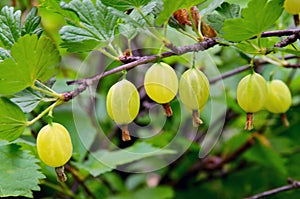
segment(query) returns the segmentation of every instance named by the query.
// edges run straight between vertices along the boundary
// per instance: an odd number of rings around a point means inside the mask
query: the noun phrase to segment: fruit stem
[[[201,126],[199,125],[203,124],[203,121],[199,118],[199,114],[198,110],[193,110],[192,112],[193,122],[193,126],[196,127]]]
[[[196,54],[194,51],[193,56],[192,68],[195,68]]]
[[[281,119],[283,124],[285,127],[289,127],[289,122],[285,113],[281,113],[280,116]]]
[[[250,62],[250,73],[253,74],[255,73],[254,66],[254,57],[253,57]]]
[[[120,127],[122,131],[122,140],[125,141],[130,141],[131,139],[130,134],[128,129],[128,125],[126,124],[127,125],[123,125]]]
[[[48,107],[36,117],[30,121],[28,121],[26,122],[26,126],[29,126],[33,124],[43,117],[44,115],[50,111],[50,112],[57,106],[65,102],[62,100],[57,100],[57,101]]]
[[[127,70],[122,70],[123,77],[121,78],[126,79]]]
[[[65,182],[67,179],[67,177],[65,173],[64,172],[64,166],[60,166],[62,167],[57,167],[56,166],[55,171],[57,175],[57,181],[60,182]]]
[[[172,107],[171,109],[170,103],[166,103],[161,105],[163,106],[166,116],[169,117],[171,117],[173,113],[172,111]]]
[[[246,119],[246,123],[245,130],[252,130],[253,128],[253,113],[247,113]]]
[[[45,94],[49,96],[55,97],[57,99],[64,99],[64,98],[63,94],[59,94],[54,91],[38,81],[36,81],[36,83],[45,88],[45,89],[38,87],[34,85],[31,86],[31,88],[35,90]],[[46,88],[48,90],[45,90]]]

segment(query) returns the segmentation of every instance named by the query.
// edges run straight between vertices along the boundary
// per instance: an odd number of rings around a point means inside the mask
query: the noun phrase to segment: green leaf
[[[174,197],[174,193],[172,188],[171,187],[163,186],[158,186],[160,187],[150,188],[143,188],[138,190],[134,192],[129,192],[123,193],[117,196],[112,196],[107,198],[110,199],[141,199],[139,198],[148,199],[154,199],[152,198],[159,199],[167,199],[172,198]]]
[[[230,4],[226,2],[225,2],[221,4],[222,5],[215,10],[221,15],[227,18],[236,18],[240,16],[240,6],[237,4]]]
[[[239,5],[235,4],[230,4],[226,2],[223,2],[220,7],[217,8],[215,13],[207,15],[207,20],[212,27],[218,32],[221,32],[221,30],[223,26],[223,24],[226,19],[235,18],[239,17],[240,12],[240,8]]]
[[[33,198],[32,191],[40,191],[39,183],[39,179],[45,178],[45,176],[39,171],[40,167],[36,164],[38,161],[34,156],[29,153],[29,151],[19,149],[22,148],[16,144],[7,144],[3,145],[0,145],[0,197],[17,196],[23,196]]]
[[[300,51],[298,50],[291,49],[285,48],[281,48],[273,47],[275,48],[270,48],[270,50],[274,50],[276,52],[277,51],[284,52],[288,54],[293,54],[297,56],[300,56]]]
[[[0,62],[10,57],[10,55],[9,51],[6,50],[0,47]]]
[[[257,49],[259,49],[258,45],[259,46],[257,38],[252,40],[247,41],[243,41],[241,42],[236,44],[235,46],[243,52],[250,54],[254,54],[254,55],[262,53]],[[266,48],[271,50],[276,42],[273,38],[260,38],[260,45],[265,47]]]
[[[144,27],[146,24],[145,20],[143,18],[137,10],[135,9],[128,15],[123,13],[118,10],[110,8],[111,12],[120,18],[124,21],[124,23],[120,23],[118,29],[121,34],[129,39],[133,39],[137,34],[138,32],[142,32],[145,31]],[[141,10],[144,16],[148,16],[152,13],[154,9],[158,7],[159,5],[158,3],[154,1],[142,7]]]
[[[121,34],[129,39],[129,40],[134,38],[137,35],[138,31],[137,29],[130,24],[120,24],[119,26],[119,30],[120,34]]]
[[[68,10],[64,10],[60,5],[61,0],[50,0],[52,1],[46,0],[39,0],[39,8],[45,9],[51,12],[54,12],[63,16],[67,18],[67,20],[72,21],[75,23],[79,21],[78,18],[74,12]]]
[[[114,169],[118,166],[148,157],[168,154],[172,154],[176,151],[156,148],[150,144],[146,143],[138,143],[134,145],[125,149],[110,152],[105,150],[97,151],[93,153],[89,156],[89,160],[82,164],[77,164],[75,163],[77,167],[84,169],[91,173],[91,175],[96,176]]]
[[[9,99],[16,104],[21,108],[23,112],[28,113],[32,111],[40,102],[44,100],[44,95],[37,91],[32,89],[33,88],[26,88],[26,89],[13,95],[13,97]]]
[[[248,39],[254,36],[258,35],[262,32],[266,30],[275,23],[278,18],[280,17],[283,10],[283,0],[251,0],[248,4],[248,6],[242,10],[242,18],[228,19],[225,21],[224,26],[222,30],[224,33],[224,38],[227,40],[236,42]]]
[[[122,11],[128,10],[133,8],[137,8],[141,6],[145,5],[151,1],[152,0],[113,0],[115,1],[107,0],[101,0],[104,5],[112,7]]]
[[[40,16],[36,16],[38,12],[38,9],[35,7],[33,7],[27,15],[24,21],[22,28],[22,36],[24,36],[26,34],[35,34],[39,36],[42,34],[43,30],[42,28],[38,28],[39,24],[40,24],[41,18]]]
[[[175,11],[181,9],[185,8],[189,8],[196,5],[200,4],[201,3],[205,1],[203,0],[192,0],[188,1],[184,0],[171,1],[167,0],[163,0],[164,4],[164,8],[162,12],[161,12],[156,20],[156,24],[160,26],[161,25],[167,21]]]
[[[0,39],[2,42],[8,49],[17,41],[21,34],[20,26],[21,24],[21,11],[18,11],[20,10],[14,12],[14,8],[12,7],[4,6],[6,7],[3,7],[0,13]]]
[[[117,20],[118,18],[109,11],[108,7],[102,4],[100,0],[96,0],[95,4],[90,0],[74,0],[69,3],[63,4],[63,8],[70,10],[77,14],[80,20],[80,23],[74,24],[74,23],[63,27],[60,31],[61,39],[62,37],[63,42],[61,46],[68,49],[68,51],[73,52],[83,52],[92,50],[100,45],[105,45],[110,42],[113,38]]]
[[[16,139],[22,134],[25,129],[26,125],[25,124],[27,121],[25,115],[19,107],[15,104],[6,98],[2,97],[0,99],[0,140],[6,140],[11,141]]]
[[[282,174],[286,174],[285,164],[285,160],[275,151],[272,148],[265,146],[261,143],[257,141],[254,146],[252,146],[250,150],[248,150],[245,154],[245,158],[246,156],[247,160],[255,162],[266,168],[268,168],[276,170],[277,172]]]
[[[20,10],[14,11],[14,7],[10,7],[6,6],[4,7],[3,7],[0,13],[0,41],[9,49],[11,48],[13,44],[17,42],[20,37],[25,35],[28,34],[37,34],[39,37],[44,29],[38,27],[40,23],[41,19],[39,16],[36,16],[38,11],[36,7],[33,7],[27,15],[24,21],[23,26],[21,26],[21,12]]]
[[[249,135],[243,132],[241,133],[240,133],[231,137],[224,145],[223,154],[221,155],[225,156],[228,155],[232,153],[240,147],[241,147],[241,145],[245,144],[249,138]]]
[[[20,38],[17,43],[14,44],[11,49],[11,54],[12,58],[7,59],[0,63],[0,94],[4,94],[6,95],[15,93],[20,91],[34,84],[34,81],[38,79],[41,81],[45,81],[52,77],[56,71],[57,67],[60,62],[60,58],[59,53],[55,46],[50,39],[44,36],[38,39],[37,35],[26,35]]]

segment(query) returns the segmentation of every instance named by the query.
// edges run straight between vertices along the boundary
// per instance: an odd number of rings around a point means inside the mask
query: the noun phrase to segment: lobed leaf
[[[230,41],[237,42],[251,38],[251,37],[259,35],[262,32],[266,30],[272,25],[276,22],[276,20],[280,17],[283,10],[283,0],[250,0],[247,7],[242,10],[242,18],[228,19],[224,22],[224,27],[221,29],[224,33],[224,38]]]
[[[36,16],[38,12],[38,9],[35,7],[33,7],[27,15],[25,19],[23,24],[22,29],[21,35],[24,36],[26,34],[35,34],[39,36],[42,34],[43,30],[42,28],[38,28],[39,24],[40,24],[41,18],[40,16]]]
[[[109,8],[112,12],[114,14],[122,19],[124,23],[120,23],[118,29],[121,34],[129,39],[131,39],[135,37],[138,32],[145,31],[146,22],[145,21],[139,12],[135,9],[128,15],[113,8]],[[141,11],[145,17],[147,17],[159,6],[158,2],[153,1],[148,4],[144,6],[141,7]]]
[[[39,179],[45,178],[45,176],[39,171],[40,167],[36,164],[38,160],[26,150],[21,150],[20,145],[4,143],[0,145],[0,197],[4,197],[21,196],[33,198],[32,191],[40,191],[39,183]]]
[[[6,140],[11,141],[16,139],[22,134],[25,129],[26,125],[25,124],[27,121],[25,115],[21,109],[15,104],[6,98],[2,97],[0,99],[0,140]]]
[[[39,40],[37,35],[26,35],[20,38],[17,43],[14,44],[11,49],[11,58],[7,59],[0,63],[0,94],[6,95],[15,93],[20,91],[34,84],[34,81],[38,79],[41,81],[45,81],[52,77],[56,71],[57,67],[60,62],[60,58],[59,53],[52,41],[46,37],[42,36]]]
[[[10,57],[10,55],[9,51],[6,50],[0,47],[0,62]]]
[[[117,22],[118,17],[111,13],[107,6],[103,5],[100,0],[96,0],[94,4],[92,0],[74,0],[69,3],[65,3],[62,5],[64,9],[70,10],[77,14],[77,15],[81,22],[71,24],[63,27],[60,31],[61,38],[63,39],[62,47],[68,48],[68,51],[73,52],[83,52],[92,50],[100,44],[105,45],[113,39],[115,29]]]
[[[20,10],[14,11],[14,7],[10,7],[7,6],[3,7],[0,13],[0,41],[4,44],[7,49],[10,49],[13,45],[13,44],[17,42],[20,37],[25,35],[28,34],[35,34],[39,36],[40,36],[43,30],[43,29],[38,27],[40,23],[41,19],[39,16],[36,16],[38,11],[36,7],[33,7],[26,17],[23,26],[21,24],[21,12]]]
[[[207,19],[209,23],[216,31],[220,33],[223,26],[225,20],[228,19],[232,18],[236,18],[240,16],[240,9],[239,5],[235,4],[230,4],[226,2],[223,2],[220,7],[216,8],[216,12],[207,15]]]
[[[26,89],[13,95],[13,96],[10,100],[16,104],[21,108],[23,112],[28,113],[32,111],[40,102],[44,100],[44,95],[37,91],[32,89],[33,88],[26,88]]]
[[[0,39],[2,42],[8,49],[17,41],[21,34],[20,25],[21,27],[21,11],[17,10],[18,11],[14,11],[14,9],[15,8],[6,6],[2,8],[0,14]]]

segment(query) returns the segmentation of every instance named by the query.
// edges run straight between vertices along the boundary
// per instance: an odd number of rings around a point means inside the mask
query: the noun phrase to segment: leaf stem
[[[59,105],[63,103],[64,103],[64,101],[60,99],[57,100],[57,101],[48,107],[43,111],[36,117],[30,121],[28,121],[24,124],[27,126],[29,126],[33,124],[43,117],[43,116],[49,112],[51,113],[54,108]]]
[[[46,90],[36,86],[34,84],[30,87],[33,89],[40,92],[45,94],[56,98],[59,99],[63,100],[64,98],[62,94],[59,94],[54,91],[38,81],[35,82],[37,83],[41,86],[42,86],[48,90]]]
[[[115,60],[119,61],[119,58],[111,54],[102,48],[99,48],[98,51],[105,55],[113,60]]]
[[[114,44],[110,43],[109,44],[107,47],[114,55],[115,56],[117,57],[121,55],[117,52],[117,49],[112,45]]]

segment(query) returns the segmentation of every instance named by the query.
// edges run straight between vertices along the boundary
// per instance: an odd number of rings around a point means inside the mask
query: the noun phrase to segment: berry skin
[[[49,166],[54,167],[60,167],[64,165],[68,162],[72,155],[72,144],[70,136],[68,131],[65,127],[60,124],[56,123],[52,123],[45,126],[39,131],[37,138],[37,151],[41,160],[46,164]]]
[[[290,108],[292,101],[292,99],[290,91],[286,84],[280,80],[273,80],[269,82],[268,83],[268,93],[267,98],[265,102],[265,108],[269,111],[273,113],[284,113]]]
[[[178,81],[177,76],[173,68],[167,64],[162,62],[158,63],[156,63],[151,66],[147,71],[145,75],[144,84],[145,89],[148,96],[154,101],[160,104],[163,104],[168,103],[176,96],[178,89]]]
[[[253,73],[248,75],[241,80],[240,81],[238,85],[237,92],[237,100],[239,105],[245,112],[250,113],[254,113],[259,111],[263,108],[266,97],[267,91],[267,85],[266,81],[262,76],[257,73]]]
[[[115,84],[110,88],[108,93],[107,96],[106,105],[108,114],[110,117],[112,119],[119,125],[122,130],[122,137],[123,141],[127,141],[131,139],[128,131],[128,127],[127,125],[133,121],[136,117],[139,111],[140,103],[140,99],[139,94],[135,86],[129,81],[125,79],[123,79]]]
[[[300,1],[298,0],[285,0],[284,5],[284,7],[285,11],[291,14],[295,15],[300,13]]]
[[[205,74],[196,68],[192,68],[190,69],[189,69],[183,73],[180,79],[179,88],[179,92],[180,98],[182,102],[187,108],[192,110],[193,112],[193,122],[194,126],[199,126],[202,122],[198,116],[198,111],[202,110],[204,107],[208,99],[210,93],[209,88],[209,82]]]
[[[253,117],[253,113],[260,111],[263,107],[264,106],[267,95],[267,84],[265,80],[262,76],[257,73],[253,73],[248,75],[241,80],[238,85],[237,90],[237,100],[240,107],[247,113],[246,130],[251,130],[253,127],[252,123]]]

